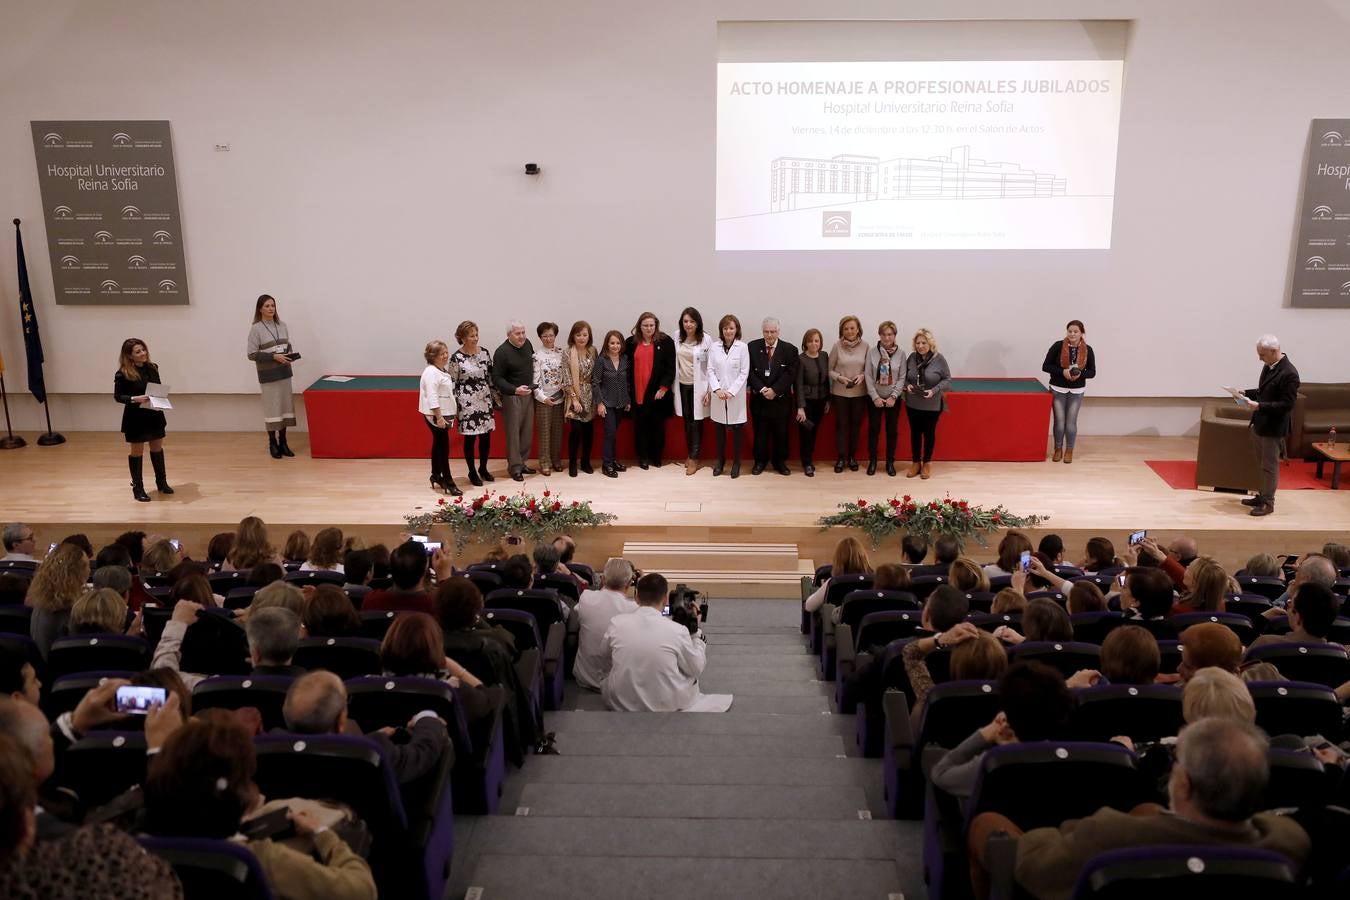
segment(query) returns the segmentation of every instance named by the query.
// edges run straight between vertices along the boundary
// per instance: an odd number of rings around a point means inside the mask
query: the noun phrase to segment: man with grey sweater
[[[531,383],[533,375],[533,347],[527,338],[524,322],[514,318],[508,323],[507,338],[496,350],[493,356],[493,384],[502,397],[504,423],[507,441],[508,471],[514,481],[524,481],[523,476],[535,474],[535,470],[526,465],[532,439],[534,410]]]

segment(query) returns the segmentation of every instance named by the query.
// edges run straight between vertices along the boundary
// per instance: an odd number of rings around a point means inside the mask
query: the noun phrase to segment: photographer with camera
[[[669,712],[689,709],[699,697],[698,679],[706,663],[705,642],[699,629],[698,611],[683,602],[669,604],[669,614],[663,613],[670,599],[667,580],[661,574],[649,573],[639,579],[636,588],[637,611],[614,616],[606,633],[601,656],[602,667],[608,670],[601,689],[606,706],[612,710]]]

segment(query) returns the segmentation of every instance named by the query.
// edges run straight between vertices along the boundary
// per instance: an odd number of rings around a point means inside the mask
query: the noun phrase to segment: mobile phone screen
[[[1126,575],[1124,573],[1117,575],[1116,579],[1118,587],[1123,590],[1126,584]]]
[[[442,548],[442,542],[436,541],[422,541],[426,551],[429,555]]]
[[[181,544],[178,538],[170,538],[169,542],[175,551],[181,549]]]
[[[1022,551],[1019,558],[1020,568],[1023,573],[1026,573],[1030,571],[1030,564],[1032,556],[1030,551]]]
[[[662,615],[665,616],[670,616],[670,606],[668,605],[663,608]]]
[[[136,715],[145,715],[154,707],[164,705],[166,698],[166,690],[160,687],[123,685],[117,688],[115,699],[116,708],[118,712]]]
[[[49,544],[47,553],[49,555],[54,552],[58,545],[55,541]]]
[[[1147,535],[1147,530],[1139,530],[1141,531],[1136,531],[1130,534],[1129,539],[1129,545],[1134,546],[1141,542]]]

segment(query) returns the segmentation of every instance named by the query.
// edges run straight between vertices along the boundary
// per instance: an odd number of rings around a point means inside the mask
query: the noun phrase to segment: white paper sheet
[[[720,713],[728,711],[733,703],[734,695],[730,694],[701,694],[692,706],[681,711],[686,712],[713,713]]]
[[[147,391],[146,395],[149,399],[149,406],[154,409],[174,409],[168,398],[168,393],[169,389],[167,385],[155,383],[149,383],[147,386]]]
[[[324,376],[323,381],[341,383],[345,383],[354,380],[353,376],[334,375]]]

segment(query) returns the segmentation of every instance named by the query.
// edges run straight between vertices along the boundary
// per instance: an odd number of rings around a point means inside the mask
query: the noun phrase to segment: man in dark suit
[[[763,337],[749,342],[750,373],[748,379],[751,413],[754,420],[754,438],[753,442],[754,464],[751,474],[758,475],[770,464],[780,475],[789,475],[790,471],[786,464],[788,449],[788,423],[795,410],[791,394],[798,363],[798,352],[794,346],[779,340],[780,323],[776,318],[766,318],[762,324]]]
[[[358,726],[347,718],[347,694],[344,683],[333,673],[319,670],[299,678],[290,686],[283,709],[288,732],[302,734],[344,734],[364,737],[380,745],[400,784],[410,783],[435,768],[450,745],[446,724],[432,711],[419,712],[406,727],[410,737],[407,743],[395,743],[389,738],[394,729],[384,729],[364,735]]]
[[[1264,335],[1257,342],[1257,355],[1264,364],[1257,389],[1234,393],[1235,397],[1253,411],[1250,426],[1253,446],[1259,459],[1262,472],[1262,487],[1256,497],[1240,501],[1251,507],[1250,516],[1266,516],[1274,512],[1274,499],[1278,484],[1278,469],[1281,442],[1291,430],[1292,414],[1300,382],[1299,374],[1290,360],[1281,350],[1278,339],[1273,335]]]

